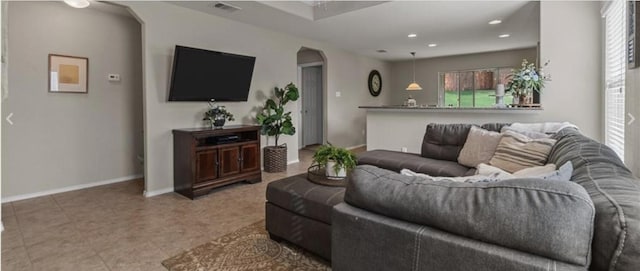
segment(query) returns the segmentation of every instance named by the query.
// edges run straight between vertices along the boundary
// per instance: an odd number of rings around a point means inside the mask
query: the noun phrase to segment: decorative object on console
[[[536,68],[534,63],[530,63],[525,59],[523,59],[520,70],[512,70],[511,74],[506,77],[511,80],[507,85],[506,90],[511,92],[514,98],[514,105],[516,97],[518,100],[518,104],[533,104],[533,91],[541,92],[544,87],[545,82],[550,80],[549,75],[544,73],[544,68],[549,65],[549,60],[541,67],[537,69]]]
[[[299,93],[298,88],[292,83],[290,83],[283,88],[274,87],[275,97],[266,101],[263,110],[257,114],[257,120],[261,127],[261,134],[275,137],[275,146],[266,146],[264,149],[264,170],[268,172],[279,172],[286,171],[287,161],[287,148],[286,144],[278,145],[280,135],[295,135],[295,128],[292,121],[291,112],[285,112],[285,105],[290,101],[296,101],[299,97]]]
[[[348,171],[356,167],[356,156],[347,149],[333,146],[329,143],[320,147],[313,156],[313,162],[312,167],[317,165],[326,169],[326,178],[340,180],[346,178]]]
[[[49,87],[47,91],[57,93],[88,93],[88,58],[84,57],[68,56],[63,55],[49,54],[48,58],[49,66]]]
[[[496,103],[494,107],[499,108],[506,108],[506,106],[504,103],[505,89],[505,85],[501,83],[496,85],[496,95],[495,93],[496,99]]]
[[[204,119],[209,121],[212,128],[222,128],[227,120],[230,121],[235,121],[233,114],[227,111],[225,106],[216,105],[212,99],[209,103],[210,109],[204,113]]]
[[[382,81],[380,73],[376,70],[372,70],[369,75],[367,82],[368,82],[368,88],[371,95],[375,97],[379,96],[381,92],[382,85]]]

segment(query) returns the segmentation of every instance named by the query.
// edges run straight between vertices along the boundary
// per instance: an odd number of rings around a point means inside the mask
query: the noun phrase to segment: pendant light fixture
[[[415,82],[415,52],[411,52],[411,54],[413,57],[413,79],[412,83],[410,83],[406,89],[406,90],[411,91],[415,91],[422,90],[421,86]]]
[[[77,8],[85,8],[89,6],[90,4],[91,3],[87,0],[63,0],[66,4],[72,7]]]

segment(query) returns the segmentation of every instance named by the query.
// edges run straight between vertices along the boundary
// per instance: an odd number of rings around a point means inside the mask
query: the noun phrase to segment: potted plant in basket
[[[203,120],[208,120],[211,126],[215,128],[219,128],[223,127],[226,121],[235,121],[233,114],[226,110],[225,106],[221,106],[214,104],[212,100],[211,102],[209,102],[210,109],[205,112]]]
[[[523,59],[520,70],[512,70],[511,74],[506,77],[510,80],[505,89],[507,92],[511,92],[514,98],[514,104],[531,104],[533,99],[533,91],[541,92],[544,86],[545,82],[550,80],[549,75],[544,73],[544,68],[549,65],[549,60],[541,67],[536,69],[535,64],[534,63],[530,63],[525,59]]]
[[[350,151],[344,148],[336,147],[329,143],[320,147],[313,156],[313,164],[318,165],[325,168],[327,178],[332,179],[342,179],[347,176],[347,172],[356,167],[356,156]]]
[[[290,101],[296,101],[299,97],[299,92],[297,88],[293,83],[289,83],[284,89],[275,87],[275,97],[266,101],[263,110],[257,114],[257,120],[261,126],[261,134],[275,137],[275,146],[265,146],[263,155],[264,165],[264,170],[268,172],[281,172],[286,170],[287,158],[287,148],[286,144],[279,145],[279,139],[281,135],[295,135],[295,129],[292,122],[291,112],[285,112],[285,105]]]

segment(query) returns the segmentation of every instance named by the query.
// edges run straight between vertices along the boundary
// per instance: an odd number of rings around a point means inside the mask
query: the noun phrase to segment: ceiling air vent
[[[224,2],[216,2],[212,4],[213,7],[218,9],[223,10],[227,12],[234,12],[240,10],[241,10],[241,8]]]

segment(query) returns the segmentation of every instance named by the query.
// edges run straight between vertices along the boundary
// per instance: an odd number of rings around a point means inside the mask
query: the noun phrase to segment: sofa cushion
[[[456,176],[461,176],[474,175],[475,169],[472,170],[455,162],[425,158],[417,154],[399,152],[384,150],[372,150],[357,155],[358,159],[358,165],[370,165],[394,171],[399,172],[403,169],[408,169],[415,172],[428,174],[434,176],[445,176],[449,177]]]
[[[468,134],[467,139],[458,157],[457,161],[462,165],[470,167],[475,167],[481,163],[488,163],[493,156],[502,136],[500,133],[486,130],[475,126],[472,126]]]
[[[589,194],[594,204],[596,211],[591,270],[640,270],[640,181],[634,177],[612,149],[589,138],[572,128],[565,128],[552,137],[558,140],[550,153],[549,162],[559,165],[571,160],[574,167],[572,181],[582,185]]]
[[[425,134],[423,140],[421,152],[421,156],[434,159],[452,161],[456,162],[462,148],[466,141],[470,129],[472,125],[470,124],[437,124],[431,123],[427,125]]]
[[[489,183],[464,183],[428,181],[418,177],[403,176],[394,172],[370,166],[359,166],[351,172],[345,195],[345,202],[357,207],[390,217],[428,226],[459,235],[489,243],[581,266],[589,266],[595,210],[589,196],[583,187],[571,182],[551,182],[532,179],[515,179]]]
[[[547,138],[539,139],[532,139],[524,135],[510,131],[506,131],[503,135],[493,157],[492,157],[489,164],[498,167],[509,172],[515,172],[529,167],[545,165],[548,159],[548,156],[556,140]]]

